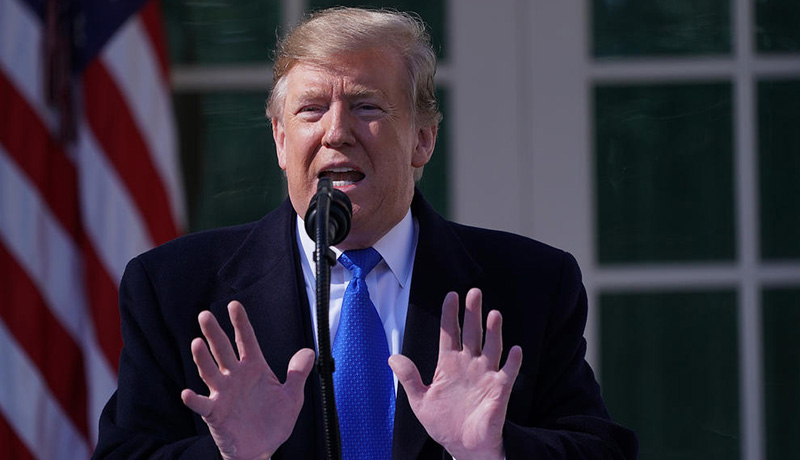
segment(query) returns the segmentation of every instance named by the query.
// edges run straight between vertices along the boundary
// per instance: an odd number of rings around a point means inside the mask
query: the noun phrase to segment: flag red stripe
[[[85,92],[85,111],[92,129],[105,153],[129,191],[132,198],[143,217],[154,243],[160,244],[174,238],[179,234],[170,209],[168,195],[148,153],[148,149],[133,120],[124,98],[100,60],[96,59],[87,67],[83,77]]]
[[[176,155],[170,114],[160,113],[169,108],[169,86],[168,58],[159,0],[146,0],[118,37],[120,41],[110,41],[88,67],[80,70],[82,92],[75,117],[90,138],[81,138],[80,155],[104,154],[102,166],[77,161],[56,136],[55,109],[43,108],[44,78],[41,66],[43,23],[13,0],[6,9],[5,25],[25,24],[0,28],[0,42],[12,46],[0,48],[0,141],[4,174],[21,188],[3,196],[11,214],[0,215],[3,231],[8,230],[9,241],[0,239],[0,323],[17,363],[2,394],[21,400],[0,410],[0,458],[31,459],[38,455],[84,458],[93,441],[99,411],[98,396],[110,394],[122,344],[119,324],[117,279],[124,260],[150,243],[160,244],[178,235],[180,212],[178,176],[166,156]],[[93,199],[84,193],[111,188],[116,214],[102,215],[104,208],[81,208]],[[88,221],[109,229],[123,222],[135,228],[127,242],[103,239],[112,234],[87,227]],[[139,58],[143,60],[142,77],[133,77],[130,66]],[[35,210],[15,205],[29,199]],[[67,283],[60,273],[73,273]],[[144,128],[148,122],[164,129]],[[110,205],[108,200],[97,200],[100,206]],[[95,170],[103,171],[105,175],[96,179]],[[125,216],[119,216],[120,205],[125,208]]]
[[[84,238],[82,245],[87,292],[87,297],[96,336],[101,349],[115,373],[118,371],[119,357],[123,345],[120,328],[120,319],[118,307],[118,292],[116,284],[110,277],[104,268],[88,239]]]
[[[170,86],[169,73],[168,69],[169,65],[167,54],[165,47],[166,39],[162,25],[161,12],[161,1],[154,0],[146,3],[140,12],[140,17],[156,55],[163,80],[163,84],[168,87]]]
[[[94,323],[98,340],[103,352],[112,368],[117,370],[119,354],[122,346],[117,305],[117,287],[99,260],[93,246],[80,228],[75,168],[26,102],[0,73],[0,99],[7,101],[7,105],[14,114],[14,121],[26,129],[14,129],[13,123],[0,121],[0,139],[7,151],[41,193],[48,206],[64,228],[70,232],[76,245],[80,244],[85,258],[86,280],[90,308],[94,316]]]
[[[6,420],[2,413],[0,413],[0,446],[2,446],[2,458],[18,460],[35,460],[34,458],[23,442],[20,440]]]
[[[17,342],[25,350],[31,361],[36,365],[54,398],[73,422],[77,430],[89,439],[88,428],[86,382],[82,354],[80,348],[52,314],[35,286],[4,245],[0,244],[0,289],[4,294],[4,301],[0,303],[0,315]]]
[[[77,174],[74,166],[64,153],[60,145],[55,142],[48,130],[34,111],[0,70],[0,100],[4,101],[0,109],[0,141],[14,160],[40,192],[50,209],[66,232],[76,239],[80,233],[80,226],[77,187]]]

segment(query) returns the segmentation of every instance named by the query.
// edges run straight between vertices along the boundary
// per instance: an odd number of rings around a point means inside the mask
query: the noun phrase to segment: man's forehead
[[[367,64],[363,66],[356,65],[323,65],[302,62],[298,64],[286,75],[289,93],[297,97],[321,96],[330,95],[335,92],[348,97],[355,97],[388,96],[387,92],[391,92],[403,86],[401,75],[392,75],[389,70],[380,66]]]

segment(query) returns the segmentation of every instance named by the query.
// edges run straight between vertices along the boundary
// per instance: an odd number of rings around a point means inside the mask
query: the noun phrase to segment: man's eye
[[[382,112],[382,108],[375,104],[365,103],[356,105],[356,110],[363,113],[372,114]]]
[[[315,121],[320,119],[325,113],[326,107],[318,105],[309,105],[307,106],[302,106],[297,110],[296,115],[301,119],[308,121]]]

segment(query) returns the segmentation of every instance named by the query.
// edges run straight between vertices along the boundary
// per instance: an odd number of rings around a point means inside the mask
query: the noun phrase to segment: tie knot
[[[353,250],[345,251],[339,258],[339,262],[352,273],[354,278],[364,279],[369,272],[380,262],[381,256],[376,250],[370,247],[365,249]]]

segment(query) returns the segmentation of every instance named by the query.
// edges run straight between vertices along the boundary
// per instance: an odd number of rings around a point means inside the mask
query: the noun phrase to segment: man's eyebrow
[[[326,97],[326,93],[327,92],[312,88],[305,88],[297,95],[297,99],[304,100],[313,99],[317,99]]]
[[[374,97],[385,98],[384,92],[374,88],[370,88],[361,86],[356,86],[345,91],[345,96],[349,98],[367,98]]]
[[[344,97],[348,99],[379,98],[384,99],[386,98],[384,92],[378,89],[361,86],[349,88],[344,91]],[[296,99],[302,101],[329,98],[329,92],[325,90],[321,90],[312,88],[305,88],[297,94]]]

